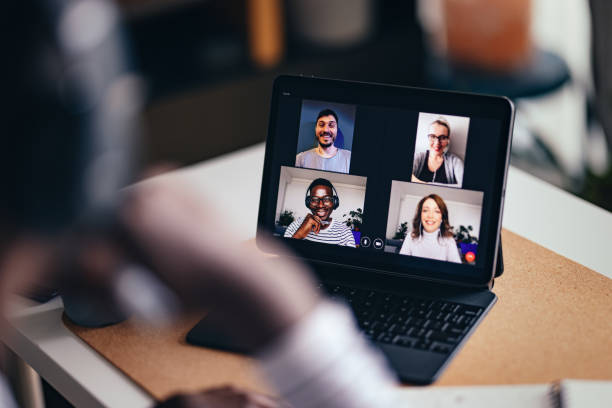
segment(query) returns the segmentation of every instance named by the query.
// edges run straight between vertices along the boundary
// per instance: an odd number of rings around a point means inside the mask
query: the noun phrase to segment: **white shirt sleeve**
[[[297,153],[296,158],[295,167],[304,167],[303,164],[303,160],[304,152],[302,152],[298,154]]]
[[[410,235],[410,233],[408,233],[405,238],[400,249],[399,254],[404,255],[412,255],[412,239]]]
[[[449,237],[447,240],[448,252],[448,256],[447,260],[451,262],[460,263],[461,263],[461,260],[459,250],[456,243],[454,239]]]
[[[2,374],[0,374],[0,407],[5,408],[17,408],[17,405],[14,399],[6,380]]]
[[[295,408],[323,407],[328,408],[361,408],[390,407],[395,393],[396,379],[389,369],[383,356],[367,342],[358,331],[351,312],[341,305],[330,301],[323,301],[311,313],[258,355],[261,369],[283,397]]]

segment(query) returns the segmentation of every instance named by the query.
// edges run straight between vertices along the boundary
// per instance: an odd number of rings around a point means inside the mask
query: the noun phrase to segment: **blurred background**
[[[608,0],[186,0],[117,0],[126,25],[134,60],[147,82],[147,100],[145,113],[147,162],[168,160],[187,165],[265,141],[272,80],[278,74],[298,74],[415,86],[491,93],[510,96],[518,107],[511,164],[607,209],[612,211],[612,174],[609,155],[612,142],[612,54],[612,46],[606,40],[611,37],[612,6]]]
[[[130,58],[145,80],[146,94],[144,114],[144,165],[165,161],[189,165],[262,142],[266,139],[272,81],[278,74],[294,74],[496,94],[511,97],[517,108],[511,164],[612,212],[612,42],[612,1],[606,0],[93,0],[114,2],[119,9],[130,46]],[[45,387],[47,406],[62,407],[69,405],[50,387]],[[81,23],[103,26],[103,15]],[[24,18],[24,39],[35,19]],[[93,38],[77,38],[76,45],[86,44]],[[22,46],[8,37],[11,46]],[[76,99],[92,97],[78,94]],[[44,99],[39,104],[47,111]]]

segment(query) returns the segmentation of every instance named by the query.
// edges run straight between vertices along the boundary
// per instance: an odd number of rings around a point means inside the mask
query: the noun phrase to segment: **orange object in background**
[[[531,13],[531,0],[444,0],[440,11],[443,15],[445,37],[446,55],[453,62],[487,70],[500,71],[510,71],[523,65],[529,60],[532,48],[530,31]]]
[[[466,261],[470,263],[475,261],[475,256],[474,252],[470,251],[466,253],[465,256]]]
[[[285,40],[284,28],[283,5],[282,0],[249,0],[247,3],[247,11],[249,43],[250,53],[252,59],[260,68],[270,68],[276,65],[281,61],[284,54]]]

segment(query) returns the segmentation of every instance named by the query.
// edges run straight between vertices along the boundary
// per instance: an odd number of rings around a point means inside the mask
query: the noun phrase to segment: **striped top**
[[[336,219],[332,219],[331,224],[325,229],[321,229],[317,235],[311,231],[308,234],[304,239],[311,241],[329,244],[344,246],[355,247],[355,241],[351,229],[341,222],[337,222]],[[284,234],[284,237],[291,238],[293,235],[299,228],[304,220],[304,217],[300,217],[289,225]]]

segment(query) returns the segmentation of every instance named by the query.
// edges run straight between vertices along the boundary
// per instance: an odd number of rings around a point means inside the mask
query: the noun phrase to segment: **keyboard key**
[[[434,321],[429,325],[428,326],[429,328],[435,330],[439,331],[441,329],[442,325],[442,323],[438,321]]]
[[[454,344],[458,343],[460,338],[458,337],[457,337],[450,336],[446,338],[446,342],[451,343],[449,344]]]
[[[427,350],[431,347],[432,343],[428,341],[420,341],[416,343],[414,347],[417,349],[426,350]]]
[[[392,343],[393,339],[394,341],[395,336],[389,333],[385,332],[383,333],[381,333],[376,339],[376,341],[383,343]]]
[[[453,347],[451,346],[453,345],[446,344],[444,343],[434,342],[430,350],[436,352],[444,354],[447,354],[451,352]]]
[[[415,330],[412,334],[415,337],[420,338],[424,338],[428,330],[420,328],[422,329]]]
[[[459,328],[455,326],[451,328],[448,331],[449,334],[455,335],[457,336],[463,334],[463,329]]]
[[[449,337],[450,337],[448,334],[431,330],[426,334],[426,338],[432,341],[434,341],[447,342]]]
[[[479,307],[463,305],[463,314],[470,316],[478,316],[482,313],[483,309]]]
[[[418,339],[412,337],[406,336],[396,336],[393,341],[393,344],[406,347],[414,347],[414,346],[418,341]]]

